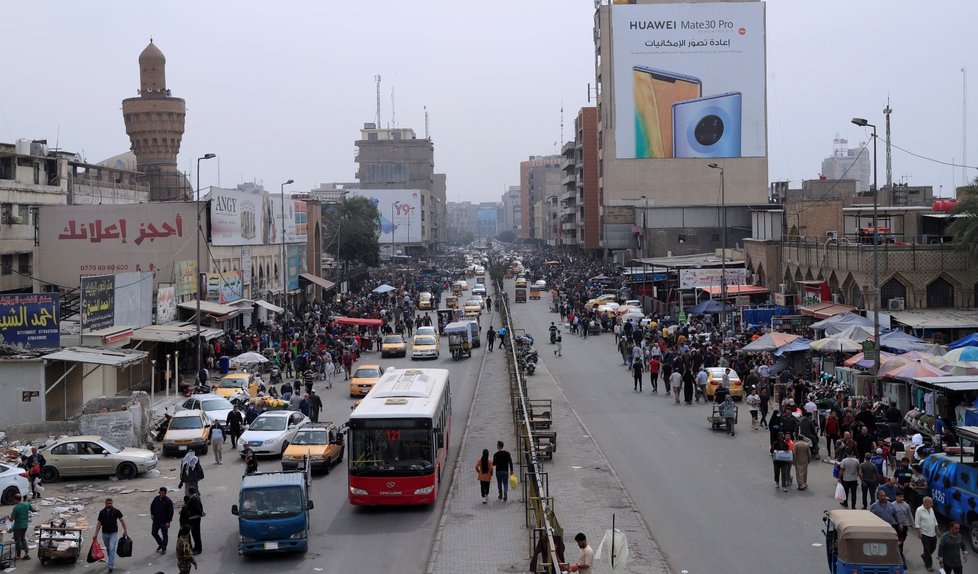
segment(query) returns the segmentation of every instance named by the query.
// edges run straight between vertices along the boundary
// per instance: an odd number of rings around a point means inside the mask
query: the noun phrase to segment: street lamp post
[[[395,213],[395,208],[400,204],[399,200],[392,203],[391,210],[391,248],[391,264],[395,263],[394,262],[395,251],[394,242],[394,231],[395,225],[394,221]]]
[[[283,300],[282,327],[282,336],[285,337],[286,323],[286,316],[288,297],[287,274],[287,260],[285,236],[285,208],[284,186],[294,183],[294,179],[290,179],[280,185],[281,217],[282,221],[281,228],[281,246],[282,268],[282,286]]]
[[[878,223],[878,200],[877,127],[863,118],[853,118],[850,122],[859,127],[872,127],[873,149],[873,213],[872,217],[873,235],[873,255],[874,329],[874,344],[875,348],[874,369],[874,390],[878,391],[880,360],[880,348],[879,341],[880,333],[879,318],[881,297],[879,281],[878,248],[880,237]]]
[[[727,303],[726,260],[727,236],[727,214],[725,206],[725,177],[724,168],[716,163],[710,163],[708,167],[720,170],[721,182],[721,282],[721,303],[723,311],[722,314],[723,320],[720,327],[725,327],[727,323]]]
[[[201,270],[200,245],[202,232],[201,215],[202,208],[200,200],[200,161],[215,158],[217,156],[212,153],[207,153],[197,159],[197,169],[196,178],[197,182],[196,207],[197,222],[196,245],[196,254],[197,272],[195,276],[196,284],[196,373],[200,373],[202,366],[201,323],[201,315],[200,302],[203,295],[201,287]]]

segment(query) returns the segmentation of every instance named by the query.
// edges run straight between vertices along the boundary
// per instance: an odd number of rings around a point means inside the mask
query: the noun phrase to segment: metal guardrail
[[[559,572],[559,559],[556,552],[553,536],[555,527],[551,522],[551,516],[556,520],[553,498],[549,496],[549,483],[547,474],[541,471],[541,463],[535,446],[534,429],[530,419],[530,412],[525,381],[518,367],[514,331],[508,298],[502,296],[503,292],[502,285],[493,280],[496,301],[501,311],[502,321],[506,329],[506,354],[509,364],[511,390],[514,418],[514,429],[516,436],[520,437],[519,452],[521,466],[523,470],[523,490],[527,525],[530,529],[529,536],[530,554],[534,555],[538,536],[546,537],[548,551],[540,565],[547,571]],[[531,514],[534,518],[534,527],[530,526],[529,521]]]

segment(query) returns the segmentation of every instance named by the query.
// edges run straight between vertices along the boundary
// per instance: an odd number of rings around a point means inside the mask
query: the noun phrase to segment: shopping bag
[[[132,539],[127,536],[128,535],[123,535],[119,540],[117,546],[117,550],[116,552],[119,557],[132,557]]]
[[[93,539],[87,558],[87,563],[92,563],[97,562],[104,559],[105,555],[103,550],[97,540]]]
[[[833,478],[838,478],[839,476],[840,469],[839,465],[835,464],[837,465],[833,465]]]
[[[509,478],[510,489],[515,490],[518,486],[519,482],[517,477],[515,474],[511,474]]]
[[[841,502],[846,500],[846,491],[841,483],[837,483],[835,494],[835,499]]]

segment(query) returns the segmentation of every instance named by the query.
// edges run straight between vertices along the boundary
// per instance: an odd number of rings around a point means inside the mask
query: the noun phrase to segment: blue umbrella
[[[373,290],[372,292],[378,294],[383,294],[395,290],[395,288],[387,284],[382,284]]]
[[[783,346],[777,349],[773,354],[780,357],[783,353],[803,351],[809,350],[810,344],[814,341],[804,338],[798,338]]]
[[[956,348],[971,346],[978,346],[978,333],[972,333],[968,335],[949,344],[948,347],[949,350],[958,349]]]

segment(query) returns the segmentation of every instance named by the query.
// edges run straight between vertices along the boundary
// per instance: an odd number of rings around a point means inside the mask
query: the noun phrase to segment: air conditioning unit
[[[888,301],[888,310],[893,311],[903,311],[905,308],[905,298],[893,298]]]
[[[826,238],[831,239],[837,239],[838,237],[838,231],[833,230],[831,231],[826,231]]]
[[[837,293],[832,293],[831,298],[832,302],[836,304],[842,304],[842,298],[841,294]]]

